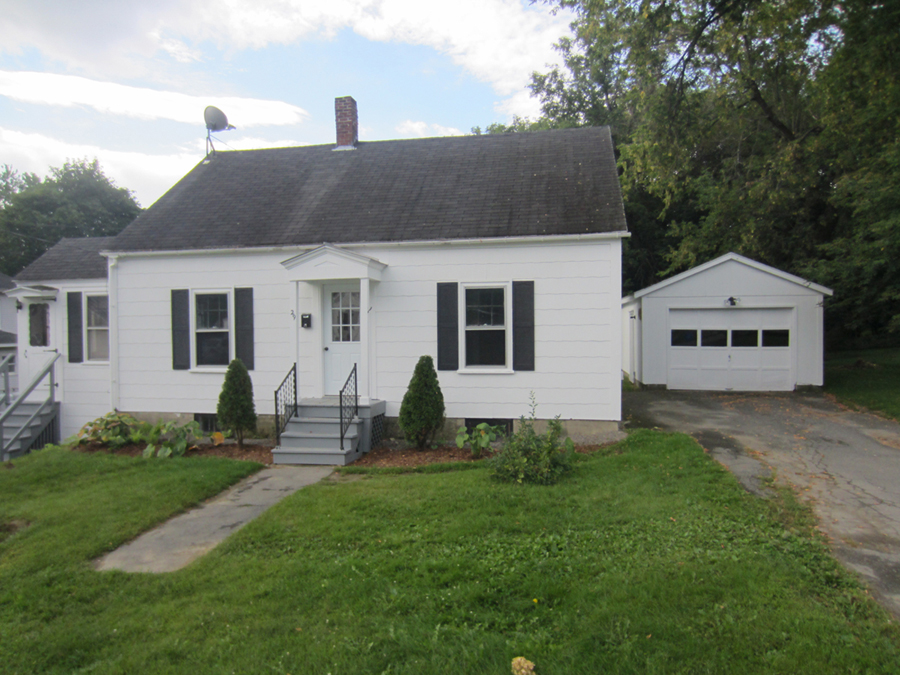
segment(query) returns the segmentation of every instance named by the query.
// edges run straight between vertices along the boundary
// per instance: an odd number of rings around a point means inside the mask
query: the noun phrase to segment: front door
[[[323,292],[323,315],[325,319],[323,323],[325,334],[323,338],[324,391],[325,395],[338,395],[355,363],[359,364],[360,354],[360,294],[359,283],[324,285]]]
[[[19,365],[19,390],[25,389],[32,380],[58,352],[57,339],[54,328],[51,324],[50,304],[46,301],[26,303],[27,317],[27,334],[19,337],[20,342],[24,342],[24,347],[21,351],[22,355],[22,361]],[[33,400],[46,399],[49,391],[49,378],[48,376],[28,398]],[[57,364],[57,385],[60,381],[59,374],[59,364]]]

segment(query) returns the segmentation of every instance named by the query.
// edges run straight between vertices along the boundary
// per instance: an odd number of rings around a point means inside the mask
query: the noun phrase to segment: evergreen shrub
[[[257,418],[253,396],[252,382],[248,372],[242,361],[236,358],[229,364],[217,405],[217,422],[220,427],[231,430],[238,442],[239,450],[243,450],[243,440],[246,433],[254,431],[257,423]]]
[[[425,355],[420,357],[401,404],[398,423],[407,441],[414,444],[421,450],[443,426],[445,409],[443,396],[440,388],[436,371],[431,356]]]

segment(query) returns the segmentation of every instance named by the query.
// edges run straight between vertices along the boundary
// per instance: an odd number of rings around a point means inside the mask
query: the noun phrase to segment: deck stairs
[[[48,409],[35,416],[42,403],[23,402],[2,422],[2,439],[3,447],[0,451],[1,459],[5,461],[19,457],[34,449],[42,447],[48,443],[58,442],[59,438],[58,426],[59,410],[59,403],[55,403]],[[6,407],[0,404],[0,415],[6,411]],[[12,438],[22,429],[18,437],[10,443],[8,439]]]
[[[383,430],[385,401],[372,401],[367,404],[359,403],[357,416],[353,418],[345,436],[342,450],[340,434],[340,405],[338,396],[300,399],[297,405],[297,414],[291,417],[281,435],[279,446],[273,450],[274,464],[334,465],[341,466],[349,464],[368,452],[380,439]]]

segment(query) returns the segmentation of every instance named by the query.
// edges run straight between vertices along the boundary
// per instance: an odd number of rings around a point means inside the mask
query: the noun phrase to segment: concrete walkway
[[[278,502],[302,488],[320,481],[332,472],[333,466],[272,466],[250,476],[211,500],[190,511],[175,517],[98,560],[94,565],[97,570],[120,570],[130,572],[171,572],[182,568],[212,549],[231,534]]]

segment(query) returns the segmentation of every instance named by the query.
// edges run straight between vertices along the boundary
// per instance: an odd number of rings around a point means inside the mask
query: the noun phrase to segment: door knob
[[[324,347],[324,351],[328,351],[329,349],[328,347]]]

